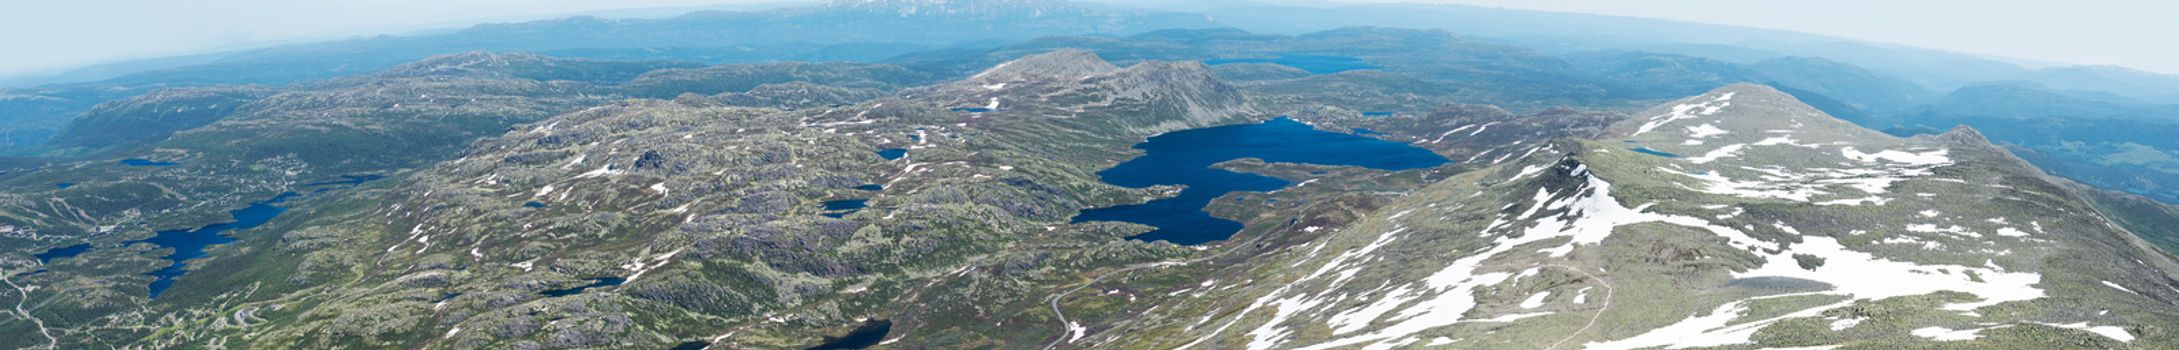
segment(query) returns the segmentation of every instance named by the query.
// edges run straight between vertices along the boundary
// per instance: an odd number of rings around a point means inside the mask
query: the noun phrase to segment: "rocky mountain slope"
[[[1142,194],[1098,184],[1089,174],[1132,140],[1162,130],[1205,126],[1245,115],[1241,98],[1193,64],[1147,63],[1119,69],[1081,51],[1045,54],[996,67],[967,81],[904,91],[917,99],[884,98],[847,107],[796,111],[642,102],[605,106],[538,122],[472,148],[467,154],[394,189],[359,230],[338,222],[288,235],[290,239],[350,243],[373,248],[308,251],[299,271],[347,285],[336,293],[357,296],[309,308],[292,324],[269,324],[269,345],[406,344],[439,347],[615,347],[707,341],[739,347],[786,347],[809,341],[803,335],[856,325],[864,318],[901,318],[896,333],[941,325],[943,321],[905,322],[931,310],[888,301],[899,298],[941,297],[960,307],[1027,295],[1033,290],[961,291],[943,283],[1022,283],[1007,277],[1055,263],[1089,258],[1152,259],[1188,251],[1111,239],[1124,230],[1114,224],[1059,227],[1075,209],[1102,206]],[[551,292],[589,283],[592,278],[615,280],[618,288],[561,296]],[[995,276],[961,274],[994,264],[1014,273]],[[877,156],[879,148],[904,148],[907,156],[893,161]],[[869,205],[843,212],[828,205],[845,199]],[[384,315],[367,323],[353,319],[359,312]],[[959,300],[956,293],[999,294]],[[1082,247],[1039,248],[1064,242]],[[981,110],[948,109],[963,103]]]
[[[1395,72],[1309,73],[1254,66],[1238,72],[1193,61],[1111,60],[1092,50],[1012,48],[979,54],[977,60],[1012,57],[960,74],[879,63],[777,63],[691,67],[667,63],[614,63],[507,54],[447,55],[368,75],[276,88],[229,86],[167,91],[101,108],[160,112],[102,114],[85,122],[143,129],[97,136],[137,140],[119,153],[147,159],[67,162],[7,178],[2,296],[20,306],[0,317],[0,331],[44,336],[0,340],[10,346],[173,348],[806,348],[817,346],[892,348],[1260,348],[2029,347],[2167,347],[2175,341],[2174,259],[2138,238],[2179,211],[2051,179],[1967,129],[1907,140],[1854,127],[1767,86],[1735,85],[1633,114],[1565,108],[1504,109],[1425,96],[1377,94],[1434,84]],[[1101,181],[1098,172],[1145,153],[1130,146],[1174,131],[1257,122],[1282,116],[1327,132],[1347,133],[1424,148],[1456,163],[1399,171],[1239,159],[1212,166],[1296,183],[1275,191],[1230,193],[1203,210],[1244,227],[1227,240],[1192,246],[1128,240],[1150,226],[1072,219],[1083,210],[1175,197],[1174,186],[1120,187]],[[171,248],[142,241],[155,230],[217,222],[245,202],[288,208],[257,227],[231,231],[155,299],[144,290]],[[1413,34],[1358,30],[1296,40],[1379,42]],[[340,175],[382,175],[326,186]],[[1311,91],[1307,81],[1349,83]]]
[[[1030,304],[1048,288],[1020,275],[1034,271],[1055,282],[1102,266],[1167,259],[1196,250],[1122,240],[1135,228],[1113,223],[1066,224],[1076,210],[1156,198],[1157,190],[1112,187],[1098,182],[1092,173],[1130,155],[1127,146],[1154,133],[1262,118],[1239,93],[1194,62],[1146,62],[1120,69],[1081,51],[1061,51],[993,68],[969,80],[919,87],[846,106],[750,107],[727,104],[741,94],[607,102],[513,127],[423,170],[399,172],[350,190],[293,199],[293,213],[239,234],[159,299],[143,299],[132,270],[113,271],[115,250],[100,245],[81,257],[56,259],[52,265],[11,261],[36,288],[17,300],[38,300],[38,322],[6,322],[13,329],[61,332],[54,344],[75,348],[96,341],[119,341],[150,347],[328,347],[663,348],[690,342],[761,348],[803,346],[818,342],[815,335],[844,333],[867,318],[901,319],[895,332],[948,328],[951,311],[895,302],[935,297],[963,307],[1012,298]],[[311,122],[267,123],[261,119],[302,113],[242,114],[178,134],[164,143],[223,128],[268,127],[267,137],[296,132],[349,133],[337,127],[394,116],[380,107]],[[976,329],[988,336],[1022,337],[1024,343],[1042,341],[1043,335]],[[177,162],[243,155],[205,149]],[[146,310],[123,312],[93,305],[147,305]],[[126,276],[118,283],[82,283],[93,276]],[[599,92],[610,93],[615,87],[558,82]],[[274,95],[266,100],[301,100],[308,92]],[[898,160],[880,156],[885,148],[905,152]],[[528,94],[521,102],[566,95]],[[806,87],[866,89],[804,82]],[[248,145],[277,137],[233,140]]]
[[[46,327],[83,342],[144,337],[159,316],[204,311],[206,299],[226,292],[230,282],[285,279],[296,264],[259,264],[259,259],[292,259],[300,255],[258,255],[273,242],[251,240],[290,230],[293,216],[345,215],[310,204],[354,205],[377,198],[374,181],[351,193],[348,185],[385,177],[400,178],[417,168],[460,157],[471,141],[502,134],[517,125],[624,99],[634,81],[671,81],[687,85],[720,86],[757,83],[747,91],[681,96],[687,103],[712,106],[734,105],[776,108],[827,106],[865,100],[908,83],[824,86],[790,83],[857,69],[884,70],[867,65],[833,66],[760,74],[728,65],[708,70],[661,69],[679,65],[568,60],[534,55],[476,53],[433,58],[373,74],[282,87],[220,86],[169,90],[111,104],[78,121],[69,138],[123,140],[103,144],[108,155],[21,170],[6,178],[0,213],[10,273],[35,273],[18,278],[30,288],[28,314],[40,315]],[[172,264],[164,257],[178,250],[142,242],[158,231],[185,229],[232,220],[229,213],[286,192],[301,193],[286,204],[297,212],[271,221],[264,229],[224,233],[243,240],[236,245],[212,245],[212,261],[189,264],[190,278],[182,278],[172,293],[147,298],[148,272]],[[859,83],[901,78],[855,70]],[[0,322],[11,331],[35,331],[29,322]],[[32,253],[74,251],[81,256],[32,257]],[[646,84],[648,90],[670,84]]]
[[[1771,88],[1739,84],[1651,109],[1613,127],[1603,140],[1566,140],[1532,146],[1515,162],[1461,174],[1409,195],[1315,242],[1297,245],[1206,277],[1199,286],[1140,292],[1149,299],[1112,313],[1065,346],[1088,348],[1223,348],[1286,349],[1427,347],[1604,349],[1718,347],[1727,348],[2167,348],[2177,343],[2173,259],[2101,217],[2090,203],[1966,129],[1935,137],[1898,139],[1835,120]]]

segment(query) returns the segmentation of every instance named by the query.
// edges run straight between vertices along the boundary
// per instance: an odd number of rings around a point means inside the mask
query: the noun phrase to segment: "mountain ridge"
[[[0,337],[0,347],[273,348],[1095,348],[1278,349],[1389,348],[2164,348],[2179,343],[2179,208],[2050,176],[2082,170],[2047,166],[2050,146],[2018,135],[2071,132],[1953,121],[1970,101],[1914,108],[1922,135],[1870,130],[1919,84],[1883,71],[1809,57],[1743,61],[1643,52],[1563,52],[1437,30],[1345,28],[1292,36],[1223,29],[1171,29],[1131,35],[1078,34],[1167,22],[1157,13],[1083,5],[1080,12],[1042,10],[1061,1],[876,0],[771,12],[691,14],[718,26],[644,27],[672,21],[590,19],[479,28],[471,39],[511,33],[551,38],[565,24],[594,39],[676,27],[709,35],[823,34],[851,27],[738,28],[728,24],[880,23],[899,32],[859,33],[894,41],[1072,32],[1002,45],[988,42],[734,44],[706,49],[647,47],[576,54],[462,51],[373,67],[335,48],[320,63],[352,62],[333,77],[263,85],[124,86],[60,139],[97,141],[0,171],[0,302],[24,305],[0,314],[0,331],[55,337]],[[1239,226],[1221,239],[1181,244],[1144,237],[1174,226],[1096,214],[1172,204]],[[1345,151],[1359,161],[1383,156],[1298,140],[1383,147],[1440,163],[1393,169],[1296,160],[1295,153]],[[1132,181],[1122,168],[1183,158],[1176,170],[1263,185],[1200,197],[1225,183]],[[2075,103],[2050,109],[2100,111],[2129,98],[2008,83],[1988,90]],[[952,47],[872,62],[811,60],[815,52],[919,50]],[[11,105],[78,98],[103,84],[1,97]],[[2094,120],[2098,129],[2157,134],[2139,118]],[[2158,159],[2136,149],[2108,161],[2152,167]],[[376,44],[421,51],[448,49],[390,37]],[[1237,146],[1171,142],[1208,134]],[[751,58],[782,61],[702,65]]]
[[[1831,130],[1827,126],[1852,124],[1795,118],[1815,111],[1770,88],[1736,85],[1659,107],[1668,120],[1638,116],[1611,128],[1643,145],[1662,140],[1701,139],[1743,151],[1675,158],[1626,151],[1617,140],[1563,142],[1538,147],[1520,160],[1443,181],[1317,243],[1297,246],[1243,267],[1202,287],[1176,291],[1180,299],[1236,300],[1244,304],[1208,302],[1170,312],[1108,320],[1115,328],[1082,338],[1081,347],[1305,348],[1426,345],[1459,348],[1549,347],[1576,344],[1589,348],[1635,348],[1655,346],[1909,346],[1988,338],[2023,344],[2161,345],[2173,335],[2135,325],[2167,322],[2171,292],[2114,286],[2173,280],[2167,270],[2179,262],[2098,221],[2037,221],[2025,228],[1990,225],[2019,217],[1949,219],[1952,211],[1919,209],[1918,195],[1891,197],[1887,193],[1945,188],[1977,189],[1947,193],[1993,197],[2004,210],[2049,210],[2011,195],[2056,195],[2077,212],[2087,205],[2004,158],[1990,145],[1939,148],[1866,130]],[[1828,162],[1779,156],[1812,147],[1846,162],[1881,165],[1884,172],[1852,174],[1832,182],[1802,174]],[[2102,299],[2165,304],[2121,317],[2124,307],[2086,316],[2073,307],[2043,308]],[[2026,250],[2018,237],[2038,237],[2061,246],[2035,249],[2118,252],[2119,256],[2088,257]],[[1728,137],[1734,133],[1766,133],[1765,126],[1797,123],[1806,131],[1756,139]],[[2134,272],[2079,270],[2072,265],[2087,264],[2148,265]],[[1985,259],[1972,252],[1982,239],[2010,252]],[[1974,277],[1910,277],[1932,267]],[[1821,198],[1864,196],[1878,199],[1821,204]],[[1957,321],[1961,317],[2012,319],[1993,324]],[[1843,216],[1837,208],[1891,212]],[[1425,251],[1477,252],[1436,259]],[[1973,140],[1964,129],[1944,142]],[[1926,226],[1903,218],[1932,218],[1940,223]],[[1969,246],[1965,253],[1953,248],[1960,238]],[[1846,135],[1869,137],[1841,144]],[[1898,178],[1867,183],[1867,176]],[[2110,281],[2081,280],[2092,273]]]

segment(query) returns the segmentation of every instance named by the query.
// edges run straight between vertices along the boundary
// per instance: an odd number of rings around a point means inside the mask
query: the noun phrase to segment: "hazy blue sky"
[[[2113,64],[2179,74],[2179,39],[2179,1],[2048,0],[1837,0],[1815,1],[1761,0],[1437,0],[1451,3],[1658,18],[1783,29],[1965,52],[2068,63]],[[514,19],[597,10],[708,5],[752,0],[620,0],[612,1],[532,0],[63,0],[59,1],[13,1],[0,7],[0,45],[11,53],[0,56],[0,76],[51,71],[112,60],[198,52],[255,43],[333,38],[448,26],[487,18]]]
[[[0,3],[0,47],[11,52],[0,56],[0,76],[55,70],[121,59],[161,56],[273,41],[339,38],[375,34],[408,32],[421,28],[445,27],[493,18],[512,19],[601,10],[690,6],[727,3],[747,3],[751,0],[347,0],[29,0]]]
[[[2179,75],[2179,26],[2179,0],[1679,0],[1435,0],[1439,2],[1498,7],[1603,14],[1780,29],[1970,53],[2074,64],[2110,64]]]

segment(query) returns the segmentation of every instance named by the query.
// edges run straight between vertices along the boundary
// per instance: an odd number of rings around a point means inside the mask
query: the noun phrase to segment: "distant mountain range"
[[[194,56],[118,63],[81,69],[82,75],[63,74],[64,79],[122,84],[231,83],[277,84],[368,72],[430,56],[475,51],[520,51],[579,58],[657,60],[681,60],[704,63],[780,61],[870,61],[910,52],[966,45],[993,45],[1049,35],[1076,34],[1131,34],[1155,29],[1214,26],[1202,15],[1138,10],[1090,10],[1058,1],[903,1],[839,1],[821,6],[743,12],[703,11],[662,19],[613,19],[578,17],[517,23],[485,24],[451,32],[405,36],[389,36],[294,45]]]
[[[1356,57],[1421,78],[1493,86],[1483,89],[1444,86],[1422,89],[1476,103],[1547,106],[1561,103],[1627,109],[1641,104],[1614,101],[1662,99],[1696,93],[1724,83],[1749,82],[1775,85],[1834,115],[1895,132],[1930,132],[1961,121],[1933,115],[1988,115],[1967,102],[1979,87],[2000,84],[2061,92],[2068,100],[2030,98],[1997,102],[2043,101],[2027,108],[2074,108],[2058,115],[2099,117],[2121,114],[2150,116],[2131,120],[2155,126],[2179,99],[2179,77],[2114,67],[2076,66],[2033,70],[1973,56],[1779,31],[1632,18],[1443,5],[1283,5],[1248,2],[1189,2],[1161,4],[1154,10],[1071,4],[1060,0],[842,1],[817,6],[741,12],[709,11],[656,19],[606,19],[587,17],[479,26],[445,33],[370,38],[111,64],[83,69],[65,79],[93,81],[9,90],[0,99],[0,132],[13,154],[36,153],[68,123],[98,104],[167,87],[218,84],[278,85],[371,72],[430,56],[475,51],[523,51],[568,58],[686,62],[679,65],[787,61],[847,61],[895,63],[930,74],[965,69],[927,64],[991,50],[1022,52],[1042,47],[1091,46],[1113,60],[1255,60],[1307,53],[1329,58]],[[2161,159],[2179,152],[2179,145],[2133,142],[2062,150],[2043,146],[2037,160],[2075,178],[2126,178],[2089,182],[2154,195],[2179,183],[2119,174],[2162,173]],[[1428,68],[1399,62],[1453,63],[1449,60],[1366,54],[1368,47],[1328,42],[1370,33],[1354,26],[1448,29],[1450,36],[1395,35],[1443,42],[1437,57],[1461,57],[1461,63]],[[2058,144],[2046,136],[2035,142],[1997,131],[2000,142]],[[1167,31],[1137,36],[1162,29],[1236,27],[1247,31]],[[1411,55],[1426,43],[1402,43],[1395,55]],[[1994,130],[2009,129],[1988,117],[1971,124]],[[2082,160],[2072,167],[2055,167],[2058,159]],[[54,145],[80,147],[87,143],[63,139]],[[1305,34],[1269,41],[1264,34]],[[2126,160],[2087,161],[2117,154]]]
[[[506,24],[488,24],[446,33],[380,37],[98,65],[43,81],[51,83],[106,81],[115,83],[180,82],[223,83],[279,83],[370,71],[427,56],[472,51],[526,51],[565,57],[656,60],[665,59],[718,63],[782,60],[873,60],[921,50],[995,45],[1047,35],[1080,34],[1126,35],[1155,29],[1229,27],[1270,34],[1296,34],[1357,26],[1445,29],[1466,36],[1509,42],[1553,53],[1610,49],[1671,53],[1741,63],[1796,56],[1824,58],[1890,74],[1939,91],[1993,80],[2023,80],[2067,90],[2101,91],[2148,101],[2179,102],[2179,76],[2106,66],[2066,66],[2031,70],[1996,60],[1961,54],[1775,30],[1622,17],[1450,5],[1223,2],[1205,1],[1153,4],[1159,11],[1101,5],[1081,6],[1058,0],[840,0],[821,6],[745,12],[708,11],[661,19],[604,19],[585,17]]]

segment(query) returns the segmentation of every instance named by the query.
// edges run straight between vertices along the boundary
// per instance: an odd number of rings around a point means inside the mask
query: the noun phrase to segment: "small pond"
[[[878,150],[877,154],[887,160],[895,160],[904,157],[907,152],[907,149],[893,148]]]
[[[806,348],[806,350],[841,350],[864,349],[879,344],[888,335],[891,324],[890,320],[872,319],[865,321],[859,326],[848,334],[838,337],[824,337],[825,342],[812,347]]]
[[[1639,147],[1630,149],[1634,152],[1670,158],[1677,158],[1681,156],[1675,154],[1661,151],[1645,147]]]
[[[362,175],[340,175],[341,180],[333,180],[307,183],[300,185],[304,187],[338,185],[353,185],[384,178],[384,175],[368,174]]]
[[[120,164],[138,167],[159,167],[180,165],[179,163],[171,162],[155,161],[144,159],[139,159],[134,158],[130,159],[124,159],[119,161]]]
[[[626,278],[616,277],[599,277],[590,279],[593,283],[569,288],[543,291],[541,294],[547,297],[560,297],[578,294],[593,288],[616,286],[626,282]]]
[[[92,247],[89,243],[54,248],[33,256],[42,263],[46,263],[56,259],[72,257],[89,251]]]
[[[845,199],[841,200],[826,201],[822,203],[822,209],[825,213],[820,215],[835,218],[840,218],[866,207],[869,199]]]

